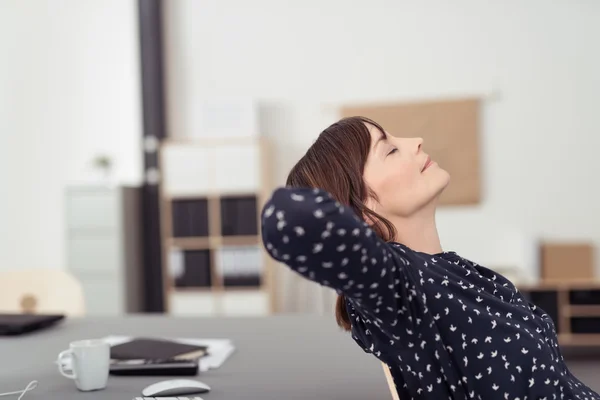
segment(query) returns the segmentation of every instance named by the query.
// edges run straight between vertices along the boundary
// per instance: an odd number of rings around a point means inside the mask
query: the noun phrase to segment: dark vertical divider
[[[144,182],[142,190],[142,211],[141,226],[143,239],[144,303],[144,312],[165,312],[165,303],[163,285],[162,251],[160,229],[160,196],[158,184],[156,177],[160,175],[160,167],[155,145],[166,137],[166,118],[163,58],[162,17],[162,0],[138,0],[139,33],[140,47],[140,61],[142,84],[143,139],[145,144],[144,159]]]

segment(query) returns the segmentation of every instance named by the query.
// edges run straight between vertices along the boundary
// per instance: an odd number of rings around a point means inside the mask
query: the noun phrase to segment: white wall
[[[136,0],[110,0],[3,0],[0,4],[0,180],[2,189],[0,197],[0,269],[36,267],[61,268],[65,266],[64,245],[63,190],[68,182],[86,182],[94,177],[89,161],[98,153],[107,153],[115,158],[115,181],[134,184],[140,182],[142,174],[141,153],[141,104]]]
[[[500,100],[485,102],[483,109],[483,136],[484,202],[478,207],[440,210],[439,224],[445,247],[492,267],[514,262],[525,264],[530,274],[535,273],[533,259],[536,238],[600,241],[600,220],[597,154],[600,147],[600,120],[597,116],[600,97],[600,24],[600,1],[532,0],[525,2],[483,2],[475,0],[414,2],[377,0],[365,2],[307,0],[290,6],[278,0],[218,0],[206,1],[184,0],[168,3],[170,109],[171,133],[185,133],[193,124],[195,102],[203,97],[230,95],[252,96],[265,103],[266,132],[277,144],[274,169],[281,184],[287,172],[324,127],[335,119],[330,106],[346,102],[422,99],[500,93]]]

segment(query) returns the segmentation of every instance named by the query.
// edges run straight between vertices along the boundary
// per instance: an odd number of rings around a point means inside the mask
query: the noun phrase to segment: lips
[[[421,172],[425,171],[429,166],[433,163],[430,157],[428,156],[422,168]]]

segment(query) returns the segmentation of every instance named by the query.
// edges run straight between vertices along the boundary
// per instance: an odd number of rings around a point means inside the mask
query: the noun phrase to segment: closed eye
[[[397,148],[393,148],[387,155],[389,156],[390,155],[396,152],[397,152],[398,149]]]

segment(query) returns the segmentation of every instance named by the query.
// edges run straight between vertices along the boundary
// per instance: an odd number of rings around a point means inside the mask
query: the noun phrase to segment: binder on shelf
[[[224,287],[258,287],[261,285],[262,267],[262,256],[259,246],[225,246],[219,249],[219,255],[217,265],[217,270],[220,277],[221,275]]]
[[[168,271],[169,277],[176,281],[183,277],[185,271],[184,258],[183,251],[179,249],[174,248],[169,251],[167,262]]]
[[[257,200],[256,196],[241,196],[239,197],[224,197],[220,199],[221,219],[221,231],[223,236],[235,236],[258,235],[257,214]]]
[[[176,287],[182,288],[187,287],[207,288],[212,286],[211,271],[210,263],[211,257],[209,250],[176,250],[170,252],[169,259],[169,271],[174,281]]]
[[[205,237],[209,235],[208,199],[198,199],[172,200],[172,225],[174,237]]]

